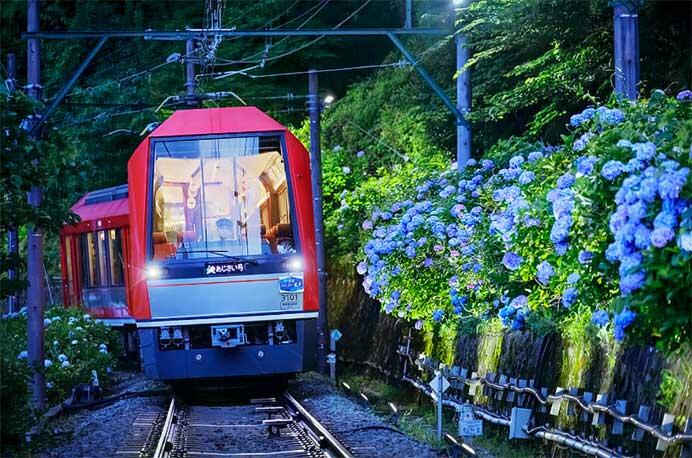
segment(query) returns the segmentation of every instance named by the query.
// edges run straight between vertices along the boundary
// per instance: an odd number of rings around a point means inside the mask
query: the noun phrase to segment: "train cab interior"
[[[291,253],[295,252],[293,227],[291,223],[291,198],[279,135],[251,135],[192,139],[157,139],[153,145],[153,194],[151,214],[151,255],[154,260],[172,260],[237,256],[256,256]]]

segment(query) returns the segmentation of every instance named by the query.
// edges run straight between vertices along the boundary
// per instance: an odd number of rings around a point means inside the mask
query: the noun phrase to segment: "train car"
[[[128,268],[132,279],[129,309],[138,327],[141,356],[146,375],[154,379],[173,380],[289,374],[307,370],[314,364],[315,326],[318,308],[318,286],[309,157],[305,148],[290,131],[255,107],[178,110],[143,140],[128,162],[130,249]]]
[[[113,326],[121,328],[134,328],[135,322],[128,309],[130,280],[126,266],[129,253],[129,226],[128,193],[127,184],[88,193],[81,198],[70,209],[80,217],[81,221],[74,225],[66,225],[60,231],[60,253],[62,272],[63,303],[67,306],[80,306],[91,315]]]

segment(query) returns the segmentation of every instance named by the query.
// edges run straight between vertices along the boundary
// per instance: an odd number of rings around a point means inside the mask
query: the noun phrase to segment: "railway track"
[[[156,458],[264,457],[353,457],[350,451],[298,402],[286,392],[277,398],[252,399],[249,404],[213,406],[188,405],[173,397],[166,410],[144,412],[135,419],[131,434],[116,454],[121,457]]]

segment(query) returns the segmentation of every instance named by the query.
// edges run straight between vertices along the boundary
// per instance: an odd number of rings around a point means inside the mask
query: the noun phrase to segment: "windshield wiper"
[[[191,253],[209,253],[218,255],[236,262],[245,262],[249,264],[256,265],[258,264],[257,261],[227,254],[223,251],[211,250],[178,250],[178,252],[186,254]]]

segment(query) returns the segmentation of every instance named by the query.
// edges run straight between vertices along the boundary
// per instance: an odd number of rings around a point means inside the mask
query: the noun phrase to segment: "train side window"
[[[122,249],[121,229],[110,229],[108,232],[109,250],[108,248],[109,256],[110,277],[111,281],[110,286],[120,286],[124,285],[124,275]]]
[[[97,262],[95,238],[93,231],[88,233],[82,234],[80,238],[82,247],[83,281],[85,288],[93,288],[98,286]]]
[[[99,286],[106,287],[109,285],[109,264],[108,260],[109,256],[108,247],[108,238],[106,235],[106,231],[99,231],[96,233],[97,237],[98,262],[99,282]]]

